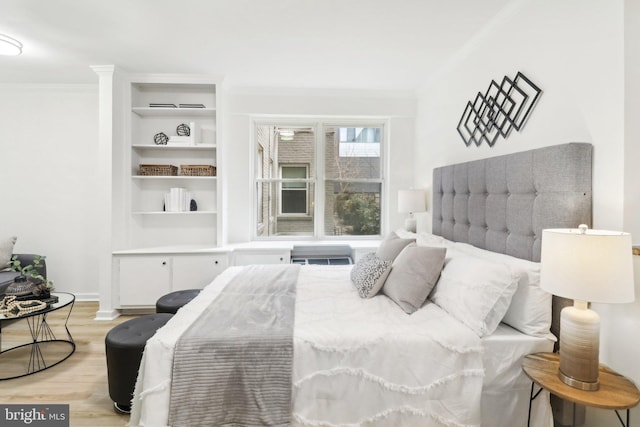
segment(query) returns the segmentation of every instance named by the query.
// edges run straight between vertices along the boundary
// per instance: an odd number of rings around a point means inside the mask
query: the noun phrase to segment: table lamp
[[[416,232],[416,220],[413,214],[416,212],[424,212],[426,207],[425,202],[426,192],[423,190],[415,190],[411,189],[409,190],[398,190],[398,211],[402,213],[408,213],[408,217],[405,221],[405,228],[407,231]]]
[[[601,230],[589,230],[586,225],[580,225],[578,229],[545,229],[542,233],[540,286],[549,293],[574,300],[574,305],[566,307],[561,311],[560,330],[560,364],[558,376],[565,384],[578,389],[591,391],[599,389],[598,375],[599,369],[599,339],[600,319],[598,314],[589,308],[589,302],[608,303],[626,303],[634,301],[634,286],[631,236],[627,233]]]

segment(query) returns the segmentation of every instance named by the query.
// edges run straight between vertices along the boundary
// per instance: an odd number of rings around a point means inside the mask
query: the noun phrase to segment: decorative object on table
[[[180,165],[180,175],[185,176],[216,176],[217,170],[215,166],[209,165]]]
[[[167,143],[169,140],[168,136],[162,132],[160,132],[154,135],[154,143],[157,145],[167,145]]]
[[[609,303],[625,303],[634,301],[634,283],[631,245],[631,237],[628,233],[600,230],[590,230],[583,224],[577,229],[544,229],[542,235],[540,285],[546,292],[563,297],[574,299],[574,305],[564,308],[561,313],[560,340],[560,365],[558,376],[566,385],[583,390],[591,391],[599,389],[598,373],[599,369],[599,332],[600,324],[599,315],[588,307],[590,302]]]
[[[1,302],[0,300],[0,313],[6,317],[17,317],[42,310],[47,308],[48,304],[45,302],[35,299],[22,301],[18,301],[15,296],[5,296]]]
[[[508,137],[512,129],[519,131],[523,128],[533,108],[541,95],[542,91],[523,74],[519,71],[513,80],[505,75],[500,84],[493,80],[484,94],[478,92],[473,102],[468,101],[457,127],[458,132],[467,146],[474,144],[479,147],[484,140],[491,148],[495,143],[498,137]]]
[[[186,124],[182,123],[178,125],[176,129],[176,132],[178,136],[190,136],[190,127]]]
[[[417,222],[414,216],[414,213],[419,212],[424,212],[426,207],[425,202],[426,192],[423,190],[415,190],[412,189],[408,190],[398,190],[398,211],[401,213],[408,213],[408,217],[406,218],[404,226],[407,231],[416,232]]]
[[[24,297],[30,299],[50,296],[50,292],[53,288],[53,282],[45,278],[39,271],[42,266],[42,262],[46,257],[38,255],[35,256],[32,264],[23,266],[17,255],[13,255],[10,265],[12,270],[18,273],[18,276],[14,279],[14,283],[10,284],[5,290],[5,294],[9,296],[20,297]]]
[[[146,164],[139,164],[139,175],[144,176],[178,176],[178,167],[173,165],[168,165]]]

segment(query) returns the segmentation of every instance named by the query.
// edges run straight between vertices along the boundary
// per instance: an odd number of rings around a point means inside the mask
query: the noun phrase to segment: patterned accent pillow
[[[370,252],[363,257],[353,266],[351,273],[351,280],[357,288],[360,297],[365,298],[370,298],[376,295],[383,286],[386,279],[391,269],[391,261],[380,259],[374,252]]]

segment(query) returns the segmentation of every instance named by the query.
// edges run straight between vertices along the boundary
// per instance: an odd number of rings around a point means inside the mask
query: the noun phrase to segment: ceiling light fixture
[[[23,47],[22,43],[15,39],[4,34],[0,34],[0,55],[20,55],[22,52],[22,47]]]

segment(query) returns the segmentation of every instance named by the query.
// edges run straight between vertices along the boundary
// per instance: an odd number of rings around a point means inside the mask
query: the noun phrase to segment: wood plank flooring
[[[108,427],[127,426],[130,416],[116,413],[108,394],[107,374],[104,341],[107,332],[113,327],[120,323],[136,316],[121,316],[113,321],[99,321],[93,320],[98,307],[97,302],[76,302],[69,320],[68,327],[76,343],[76,352],[65,361],[44,371],[22,378],[0,381],[0,402],[7,404],[70,404],[70,425],[80,427]],[[30,338],[26,321],[20,320],[2,328],[2,350],[21,342],[27,342]],[[66,338],[63,327],[67,313],[64,308],[48,315],[47,319],[57,338]]]

